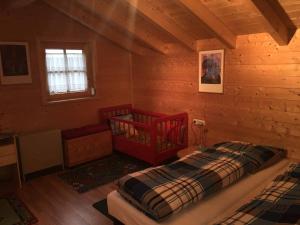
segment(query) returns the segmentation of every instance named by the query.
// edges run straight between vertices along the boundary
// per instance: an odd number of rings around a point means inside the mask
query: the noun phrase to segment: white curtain
[[[73,92],[79,92],[87,90],[88,85],[87,82],[86,65],[86,61],[85,56],[82,50],[74,50],[52,49],[46,49],[46,60],[48,79],[49,94],[55,94]]]

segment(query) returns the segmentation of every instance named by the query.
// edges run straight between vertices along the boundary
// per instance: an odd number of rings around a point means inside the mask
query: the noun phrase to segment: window
[[[44,59],[45,77],[44,81],[45,85],[46,101],[50,102],[53,101],[70,100],[79,98],[90,97],[94,94],[92,70],[91,53],[89,45],[82,43],[70,43],[44,42],[42,46],[43,57]]]
[[[79,92],[83,92],[87,91],[88,87],[87,73],[86,64],[86,59],[83,50],[67,49],[45,49],[46,59],[47,77],[49,92],[50,95],[58,94]]]

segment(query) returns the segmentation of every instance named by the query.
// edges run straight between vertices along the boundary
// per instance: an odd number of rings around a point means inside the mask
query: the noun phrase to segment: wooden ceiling
[[[35,0],[38,1],[42,1],[62,13],[115,43],[125,49],[138,54],[146,54],[154,51],[164,54],[168,54],[168,45],[181,43],[180,44],[190,50],[195,52],[197,40],[208,39],[217,39],[223,43],[227,48],[235,48],[236,38],[239,35],[268,32],[279,45],[284,45],[288,44],[298,27],[300,27],[300,0]],[[9,9],[34,4],[34,0],[2,0],[2,8]]]

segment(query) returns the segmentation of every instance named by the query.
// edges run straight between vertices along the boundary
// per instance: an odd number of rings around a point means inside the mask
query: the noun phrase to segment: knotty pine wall
[[[130,53],[119,48],[105,39],[101,38],[94,33],[39,1],[38,1],[31,6],[14,11],[6,14],[1,14],[0,21],[0,41],[16,41],[29,42],[32,76],[33,80],[32,84],[0,86],[0,131],[9,132],[28,132],[51,129],[52,128],[72,128],[97,122],[97,109],[104,106],[108,106],[116,104],[122,104],[131,102],[131,91],[130,66],[129,62],[130,58]],[[37,45],[37,39],[65,41],[71,40],[84,41],[96,41],[96,64],[95,69],[97,94],[95,99],[74,102],[60,103],[48,105],[44,104],[42,100],[42,90],[41,77],[45,75],[40,73],[39,69]]]
[[[236,50],[225,49],[225,55],[224,94],[198,93],[198,57],[197,53],[183,51],[172,56],[151,56],[147,57],[133,56],[133,93],[135,106],[146,109],[170,113],[185,111],[189,113],[190,121],[194,118],[204,119],[207,124],[206,144],[227,140],[239,140],[272,145],[289,149],[290,157],[300,157],[300,33],[299,31],[288,46],[279,46],[266,34],[247,35],[238,37]],[[197,47],[204,50],[221,48],[212,41],[201,41]],[[194,143],[194,137],[190,131],[190,143]]]

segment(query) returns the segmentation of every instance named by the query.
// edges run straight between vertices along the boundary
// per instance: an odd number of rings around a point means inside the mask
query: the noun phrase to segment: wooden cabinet
[[[110,130],[104,131],[79,137],[74,138],[66,140],[64,140],[64,151],[65,165],[68,167],[74,166],[83,163],[103,157],[112,153],[112,139]]]
[[[18,184],[20,188],[21,186],[21,180],[19,168],[18,158],[17,151],[15,143],[15,141],[14,139],[14,143],[10,144],[2,145],[0,147],[0,169],[3,167],[11,165],[15,165],[17,170],[17,174]]]

